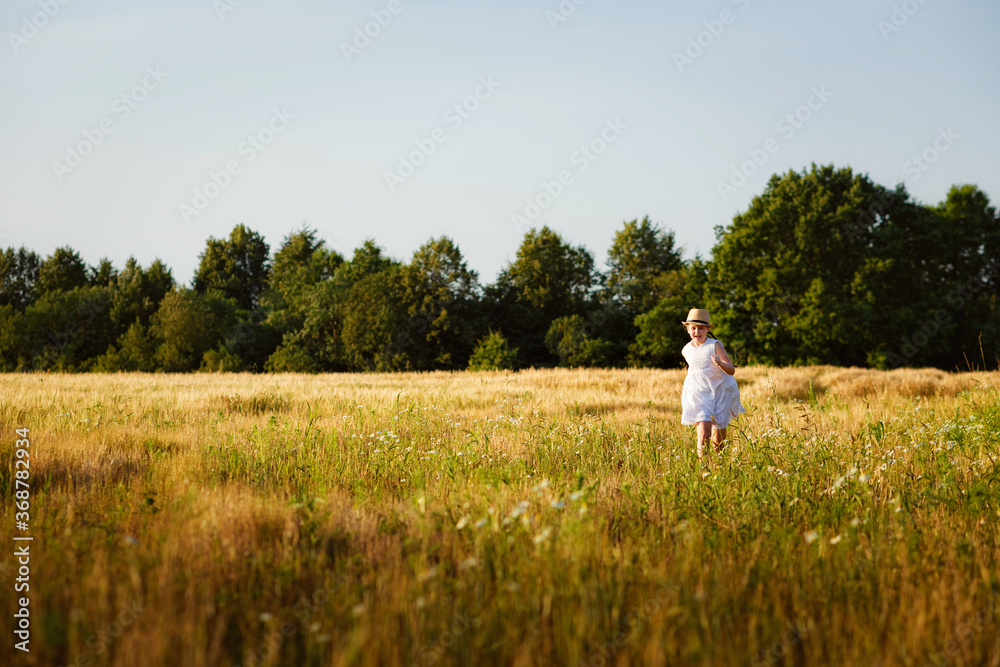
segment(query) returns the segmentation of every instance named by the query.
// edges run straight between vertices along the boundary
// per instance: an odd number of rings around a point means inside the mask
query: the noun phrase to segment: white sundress
[[[733,417],[746,411],[741,404],[738,386],[734,377],[725,373],[711,361],[711,355],[715,353],[716,343],[722,347],[722,343],[714,339],[708,339],[702,345],[695,347],[690,342],[683,348],[682,353],[689,367],[683,386],[681,399],[682,407],[681,425],[692,425],[698,422],[710,421],[719,428],[726,428]]]

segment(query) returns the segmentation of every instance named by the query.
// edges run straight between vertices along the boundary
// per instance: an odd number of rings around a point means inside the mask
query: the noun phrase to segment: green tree
[[[540,230],[531,230],[525,235],[514,261],[503,270],[499,281],[508,284],[517,300],[539,310],[564,315],[584,307],[593,289],[595,280],[593,255],[583,246],[574,247],[566,243],[561,236],[547,227]]]
[[[36,298],[41,262],[39,255],[22,247],[16,251],[10,248],[0,251],[0,306],[9,305],[20,312]]]
[[[736,216],[728,229],[717,228],[717,240],[706,283],[707,299],[719,337],[731,348],[766,363],[779,364],[809,363],[866,364],[879,330],[871,284],[858,279],[860,268],[873,258],[872,243],[886,221],[913,213],[905,204],[905,191],[894,193],[872,183],[867,177],[853,174],[850,168],[814,167],[809,171],[773,176],[763,194],[753,199],[748,210]],[[871,210],[882,210],[871,227],[859,227],[858,220]],[[898,202],[891,213],[884,210],[886,202]]]
[[[218,370],[261,372],[265,370],[267,361],[282,341],[283,336],[279,330],[267,322],[262,320],[258,312],[247,313],[241,309],[236,311],[237,321],[229,330],[223,342],[217,351],[220,359],[224,359],[223,368]]]
[[[108,316],[115,340],[94,364],[94,370],[105,372],[132,371],[154,371],[159,367],[155,357],[157,344],[150,331],[151,319],[158,310],[163,299],[174,287],[174,282],[170,271],[162,261],[156,260],[145,270],[134,258],[130,257],[116,277],[110,287],[110,307]]]
[[[334,277],[339,283],[347,285],[352,284],[367,276],[382,272],[400,266],[399,262],[387,256],[384,251],[373,239],[368,238],[354,252],[350,261],[338,267]]]
[[[67,291],[88,285],[88,270],[87,266],[78,253],[68,246],[64,246],[56,249],[50,257],[43,261],[39,267],[38,280],[38,288],[40,293],[53,293],[59,291]]]
[[[91,369],[97,372],[119,372],[128,371],[151,372],[159,370],[158,361],[156,357],[158,342],[151,334],[148,327],[136,320],[129,327],[107,351],[95,360]]]
[[[470,358],[468,368],[473,371],[488,370],[513,370],[517,368],[517,361],[518,349],[510,347],[506,338],[499,332],[490,331],[488,335],[481,339],[477,344]]]
[[[261,235],[240,224],[233,229],[228,240],[209,238],[205,250],[200,256],[200,262],[194,278],[194,290],[203,294],[210,290],[217,290],[224,296],[232,299],[242,308],[248,311],[255,309],[260,296],[267,285],[269,266],[269,247]]]
[[[0,372],[14,372],[25,366],[27,362],[26,341],[24,326],[24,314],[9,304],[0,304]]]
[[[147,328],[153,315],[157,311],[162,300],[174,287],[174,281],[170,271],[163,262],[157,259],[145,270],[135,259],[130,256],[114,282],[111,292],[112,303],[110,317],[115,328],[122,334],[130,328],[132,324],[137,322]]]
[[[110,259],[103,258],[97,266],[88,269],[88,284],[93,286],[104,287],[112,287],[115,283],[117,279],[118,273]]]
[[[893,254],[897,270],[895,284],[886,279],[876,283],[884,290],[891,284],[897,287],[899,307],[913,312],[903,326],[896,324],[886,356],[887,365],[930,365],[949,369],[962,368],[981,361],[994,362],[984,354],[997,349],[1000,342],[1000,312],[997,308],[997,295],[1000,291],[1000,218],[984,193],[973,185],[951,187],[945,201],[934,207],[925,207],[919,219],[920,229],[904,229],[895,235],[897,243],[892,247],[884,240],[881,246]],[[921,293],[926,296],[922,299],[914,298]]]
[[[611,246],[608,251],[607,273],[601,276],[603,287],[598,294],[597,303],[588,310],[588,328],[598,325],[599,337],[610,343],[610,355],[602,365],[645,365],[649,360],[639,361],[634,350],[636,337],[640,334],[637,317],[654,309],[664,294],[664,281],[683,268],[680,250],[676,248],[674,234],[651,222],[648,217],[624,222],[622,229],[616,232]]]
[[[288,235],[273,258],[266,291],[262,295],[261,302],[268,311],[267,322],[282,333],[297,331],[303,327],[308,311],[308,296],[310,288],[322,281],[331,279],[338,267],[345,261],[338,252],[326,249],[324,240],[317,239],[315,230],[306,228]]]
[[[269,357],[265,366],[266,372],[283,373],[316,373],[320,371],[319,363],[304,347],[289,340],[278,347]]]
[[[410,355],[412,348],[403,334],[407,319],[406,308],[402,298],[400,267],[395,267],[366,275],[351,286],[344,304],[342,333],[344,356],[349,370],[385,372],[389,371],[410,370],[414,368]]]
[[[334,372],[346,370],[385,370],[396,367],[385,360],[404,319],[399,293],[398,276],[385,295],[378,292],[386,283],[382,274],[398,272],[399,263],[385,255],[383,250],[372,239],[368,239],[356,249],[349,262],[339,263],[331,276],[305,288],[300,296],[305,317],[300,328],[286,331],[279,346],[266,362],[266,369],[274,371],[297,372]],[[365,330],[369,320],[374,327],[372,331]],[[370,278],[362,287],[354,287]]]
[[[583,246],[575,247],[566,243],[561,236],[545,226],[540,230],[531,230],[525,235],[514,260],[501,271],[496,282],[486,289],[489,319],[492,325],[501,325],[519,350],[522,363],[539,366],[554,365],[557,360],[548,350],[545,344],[545,337],[553,321],[561,317],[584,313],[592,302],[596,279],[593,256]]]
[[[395,341],[398,348],[405,348],[406,355],[415,369],[420,370],[465,368],[479,329],[478,312],[480,290],[476,273],[469,269],[458,248],[450,238],[440,237],[425,244],[415,252],[410,263],[400,270],[401,297],[407,317]]]
[[[188,372],[197,370],[202,366],[206,353],[217,348],[225,339],[227,333],[237,322],[237,304],[216,291],[201,294],[193,290],[181,288],[168,293],[163,299],[157,312],[153,315],[150,334],[157,344],[156,355],[157,368],[169,372]]]
[[[625,222],[623,228],[616,233],[611,247],[608,252],[608,264],[607,287],[613,298],[622,304],[632,319],[656,306],[662,296],[657,278],[672,271],[678,271],[684,268],[680,251],[675,246],[674,233],[652,224],[647,216],[641,222],[637,220]]]
[[[21,324],[25,341],[22,350],[21,370],[47,370],[73,372],[89,370],[92,361],[104,353],[115,339],[113,327],[108,316],[111,300],[108,288],[84,286],[66,290],[57,289],[44,293],[26,309]]]
[[[285,333],[280,344],[267,360],[266,370],[276,372],[335,372],[347,369],[344,357],[342,335],[342,312],[347,288],[331,280],[318,282],[304,291],[303,296],[305,318],[300,328]]]
[[[609,341],[591,336],[593,328],[582,315],[578,314],[559,318],[553,321],[546,335],[546,344],[549,350],[559,358],[559,367],[608,367],[614,365],[615,355],[615,345]]]
[[[660,299],[654,308],[637,316],[635,320],[637,334],[633,343],[629,346],[628,359],[629,365],[638,367],[649,366],[672,369],[682,363],[681,349],[691,339],[680,322],[684,320],[689,310],[705,302],[704,289],[707,263],[697,257],[678,270],[672,270],[657,276],[655,289]]]
[[[746,350],[750,358],[773,364],[818,363],[867,366],[932,365],[944,368],[964,367],[967,358],[978,358],[980,337],[995,346],[998,334],[996,301],[1000,229],[997,214],[983,192],[972,186],[956,186],[940,206],[926,206],[913,202],[902,185],[891,191],[848,169],[812,166],[812,170],[773,176],[766,190],[726,229],[720,229],[706,285],[708,307],[719,324],[718,334],[737,355]]]

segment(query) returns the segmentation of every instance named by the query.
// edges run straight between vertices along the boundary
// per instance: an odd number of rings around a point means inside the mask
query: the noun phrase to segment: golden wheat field
[[[0,483],[7,556],[0,560],[0,598],[6,617],[0,664],[90,666],[429,665],[1000,665],[1000,372],[878,371],[824,367],[783,369],[751,367],[736,372],[746,412],[730,428],[727,450],[699,463],[692,428],[679,425],[682,370],[591,370],[361,375],[0,375]]]

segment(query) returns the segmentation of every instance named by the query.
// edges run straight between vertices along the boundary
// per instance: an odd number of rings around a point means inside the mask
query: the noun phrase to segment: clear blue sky
[[[525,229],[511,220],[565,170],[561,191],[535,220],[590,248],[600,264],[622,221],[644,216],[674,231],[687,256],[711,254],[715,225],[725,225],[761,191],[772,173],[827,163],[850,167],[889,187],[901,181],[923,203],[939,203],[953,184],[976,183],[996,202],[1000,197],[1000,39],[1000,4],[985,0],[847,0],[842,2],[586,0],[557,23],[560,0],[475,2],[420,0],[175,0],[169,3],[144,0],[7,0],[0,8],[0,120],[0,245],[29,247],[46,256],[58,245],[71,245],[91,264],[106,256],[120,267],[131,254],[145,264],[159,256],[187,283],[209,236],[224,237],[240,222],[260,232],[275,250],[286,234],[306,223],[346,256],[368,236],[402,260],[431,237],[452,236],[485,284],[514,256]],[[389,188],[385,172],[399,173],[399,157],[417,150],[417,142],[435,149],[411,175]],[[718,188],[753,153],[767,160],[724,200]],[[367,27],[378,35],[349,55],[343,53],[376,12],[388,25]],[[213,197],[197,215],[183,213],[206,188]],[[908,160],[924,152],[935,161],[923,169]],[[450,109],[478,91],[462,114]],[[591,141],[600,155],[577,152]],[[89,153],[76,162],[67,149]],[[230,162],[236,175],[221,175]]]

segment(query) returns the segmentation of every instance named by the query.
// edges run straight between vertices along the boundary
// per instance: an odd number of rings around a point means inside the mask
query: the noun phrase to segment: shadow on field
[[[292,408],[292,404],[289,400],[270,392],[262,392],[245,397],[235,394],[228,396],[217,396],[212,403],[217,409],[229,414],[252,415],[258,415],[270,413],[288,413]]]
[[[54,461],[48,465],[40,468],[36,477],[52,489],[72,489],[79,486],[116,485],[143,475],[148,466],[144,462],[112,457],[103,457],[99,460],[82,465],[64,460]]]
[[[45,455],[32,460],[32,477],[50,489],[70,489],[123,484],[148,475],[155,459],[172,455],[179,449],[176,444],[151,438],[123,437],[101,442],[58,438],[45,441]]]
[[[648,413],[659,416],[679,414],[679,407],[669,402],[645,400],[627,401],[619,401],[604,403],[583,403],[565,404],[565,413],[572,416],[579,417],[589,416],[594,417],[610,416],[619,413]]]
[[[885,399],[890,396],[924,397],[935,396],[953,397],[974,387],[976,380],[967,376],[958,376],[936,369],[899,369],[888,371],[827,366],[813,366],[798,368],[764,369],[750,367],[738,380],[741,392],[756,393],[773,396],[777,399],[803,401],[826,395],[848,398],[872,398]]]

